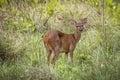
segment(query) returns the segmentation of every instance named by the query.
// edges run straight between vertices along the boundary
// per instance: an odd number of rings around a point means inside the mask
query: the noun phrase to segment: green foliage
[[[105,9],[107,14],[110,14],[106,16],[109,18],[113,16],[114,16],[114,24],[118,24],[120,19],[120,14],[119,16],[120,10],[120,6],[118,2],[117,4],[117,1],[110,0],[106,0],[106,9]]]
[[[0,0],[0,6],[7,3],[7,0]]]
[[[24,72],[25,70],[21,67],[19,67],[19,66],[15,64],[11,64],[8,68],[7,65],[4,65],[0,66],[0,79],[5,80],[22,80],[20,79],[25,80],[24,78],[26,74]]]
[[[119,24],[120,17],[119,12],[120,14],[120,5],[118,4],[120,4],[118,0],[98,0],[94,1],[95,0],[91,1],[86,1],[86,3],[96,8],[99,13],[99,11],[102,12],[103,11],[103,7],[104,5],[105,17],[107,19],[108,19],[112,17],[113,20],[111,20],[115,23],[113,24]],[[101,12],[101,14],[102,14],[102,13]],[[109,14],[109,15],[108,16],[108,14]],[[114,17],[113,18],[113,16],[114,16]]]
[[[38,0],[34,0],[35,3],[38,3],[40,1]]]
[[[54,14],[54,9],[57,4],[57,0],[54,0],[50,3],[48,3],[47,13],[50,17],[51,16]]]

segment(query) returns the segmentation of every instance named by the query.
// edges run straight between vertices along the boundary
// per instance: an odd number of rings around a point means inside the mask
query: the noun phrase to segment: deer
[[[80,39],[82,31],[83,31],[84,27],[84,26],[87,22],[87,18],[83,18],[80,22],[76,22],[74,19],[70,19],[72,20],[70,21],[72,25],[74,25],[76,27],[76,31],[72,34],[67,34],[62,32],[58,30],[51,30],[46,33],[43,37],[44,46],[45,46],[47,54],[47,62],[49,65],[50,61],[51,54],[53,54],[53,58],[52,59],[51,64],[55,64],[55,63],[57,59],[59,54],[61,53],[65,53],[65,56],[68,60],[68,54],[70,55],[71,61],[72,63],[73,61],[73,53],[76,47],[76,45]]]

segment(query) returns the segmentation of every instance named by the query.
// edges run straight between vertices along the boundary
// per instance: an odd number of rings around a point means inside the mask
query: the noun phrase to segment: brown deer
[[[73,63],[73,52],[76,46],[76,45],[80,39],[81,35],[82,30],[83,32],[84,27],[83,27],[87,22],[87,18],[85,18],[81,20],[82,21],[77,23],[75,20],[71,20],[71,24],[75,26],[76,28],[76,32],[72,34],[66,34],[57,30],[52,30],[46,33],[43,37],[43,41],[46,48],[47,54],[47,61],[49,64],[50,58],[50,57],[53,51],[54,55],[52,60],[52,64],[56,64],[55,63],[58,57],[59,53],[64,52],[65,52],[66,57],[68,58],[68,53],[70,53],[71,60]]]

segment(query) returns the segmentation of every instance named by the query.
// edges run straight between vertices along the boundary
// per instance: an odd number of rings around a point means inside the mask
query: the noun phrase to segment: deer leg
[[[49,65],[50,58],[52,51],[51,49],[50,51],[50,48],[46,43],[45,46],[47,53],[47,62]]]
[[[58,57],[58,51],[54,51],[54,55],[52,60],[52,64],[56,65],[55,64],[55,63]]]
[[[71,45],[70,48],[70,55],[71,61],[73,64],[73,52],[75,48],[75,46]]]
[[[65,52],[65,60],[68,61],[68,52]]]
[[[50,58],[52,51],[51,50],[47,50],[47,62],[49,65]]]
[[[71,51],[70,54],[71,61],[73,64],[73,51]]]

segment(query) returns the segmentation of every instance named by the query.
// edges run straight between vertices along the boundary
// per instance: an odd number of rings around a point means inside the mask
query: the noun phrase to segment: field
[[[70,0],[69,1],[65,0],[55,0],[51,1],[47,0],[25,0],[27,1],[21,0],[1,0],[0,3],[0,80],[119,80],[120,78],[120,26],[119,22],[120,18],[119,11],[120,4],[116,5],[116,14],[112,7],[108,8],[110,9],[104,7],[110,7],[107,5],[109,0],[106,0],[106,6],[102,5],[103,6],[97,5],[99,6],[92,6],[93,3],[89,1],[79,0],[74,1]],[[65,60],[65,54],[61,53],[55,65],[48,65],[46,61],[46,51],[43,42],[43,35],[48,31],[54,29],[59,30],[67,34],[75,32],[75,27],[70,24],[70,19],[74,19],[79,22],[83,18],[88,17],[88,22],[86,26],[76,47],[74,53],[73,64]],[[112,9],[114,17],[109,13]],[[100,2],[102,0],[97,0],[94,3]],[[97,11],[103,9],[99,12]]]

